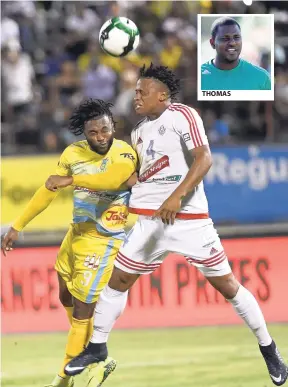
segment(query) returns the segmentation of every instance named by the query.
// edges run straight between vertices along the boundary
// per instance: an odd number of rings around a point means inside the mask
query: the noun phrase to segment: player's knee
[[[220,289],[221,294],[223,295],[225,299],[231,299],[235,297],[238,291],[239,287],[239,283],[232,274],[226,281],[223,281],[223,284]]]
[[[73,302],[74,306],[73,311],[73,317],[79,320],[84,320],[92,318],[94,312],[95,306],[95,302],[93,303],[87,304],[75,298],[74,298]]]
[[[233,272],[229,274],[224,276],[219,277],[215,277],[208,279],[212,286],[222,294],[225,299],[231,299],[235,297],[238,291],[240,285],[236,278],[234,277]]]
[[[109,286],[113,289],[124,292],[125,291],[130,289],[135,282],[139,277],[139,274],[133,274],[125,272],[120,269],[114,267],[112,275],[109,282]]]
[[[61,303],[64,307],[72,307],[73,305],[73,301],[71,293],[67,290],[69,289],[63,289],[59,291],[59,299]]]

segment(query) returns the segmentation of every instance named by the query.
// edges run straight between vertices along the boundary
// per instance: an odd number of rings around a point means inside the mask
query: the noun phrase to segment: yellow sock
[[[89,318],[89,323],[87,333],[86,341],[86,345],[88,345],[89,342],[92,335],[94,326],[93,321],[94,323],[94,319],[93,316],[90,320]]]
[[[77,318],[72,317],[72,324],[70,330],[68,334],[68,338],[66,348],[64,361],[61,369],[58,376],[65,377],[64,368],[69,361],[74,357],[78,355],[83,349],[86,343],[88,332],[90,321],[90,319],[81,320],[75,319]]]
[[[73,308],[73,307],[74,306],[70,307],[64,306],[64,307],[66,311],[67,315],[70,325],[72,325]]]

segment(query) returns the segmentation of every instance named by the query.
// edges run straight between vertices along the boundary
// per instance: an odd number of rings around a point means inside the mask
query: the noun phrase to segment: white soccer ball
[[[140,39],[139,36],[139,31],[137,27],[134,22],[129,19],[125,17],[114,17],[103,24],[100,30],[99,35],[99,41],[102,48],[107,54],[117,57],[125,56],[126,55],[133,50],[137,48]]]

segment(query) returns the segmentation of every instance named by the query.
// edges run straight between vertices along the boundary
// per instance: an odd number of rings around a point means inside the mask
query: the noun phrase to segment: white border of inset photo
[[[197,79],[198,77],[197,96],[199,101],[246,101],[274,101],[274,14],[232,14],[198,14],[197,21],[197,44],[198,48],[197,57]],[[271,18],[271,51],[270,55],[271,61],[271,90],[231,90],[219,91],[215,90],[207,91],[208,90],[202,91],[201,88],[201,72],[202,58],[201,60],[202,49],[201,32],[202,34],[201,25],[202,17],[211,17],[215,18],[226,17],[255,17],[259,16],[264,17]]]

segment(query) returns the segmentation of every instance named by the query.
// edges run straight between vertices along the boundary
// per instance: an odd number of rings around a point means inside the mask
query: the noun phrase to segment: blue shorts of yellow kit
[[[98,233],[95,227],[95,223],[80,223],[76,224],[72,224],[61,245],[57,258],[55,266],[56,270],[66,283],[68,289],[72,296],[85,303],[93,303],[97,301],[100,293],[108,282],[112,273],[115,258],[122,243],[122,240],[104,236]]]

